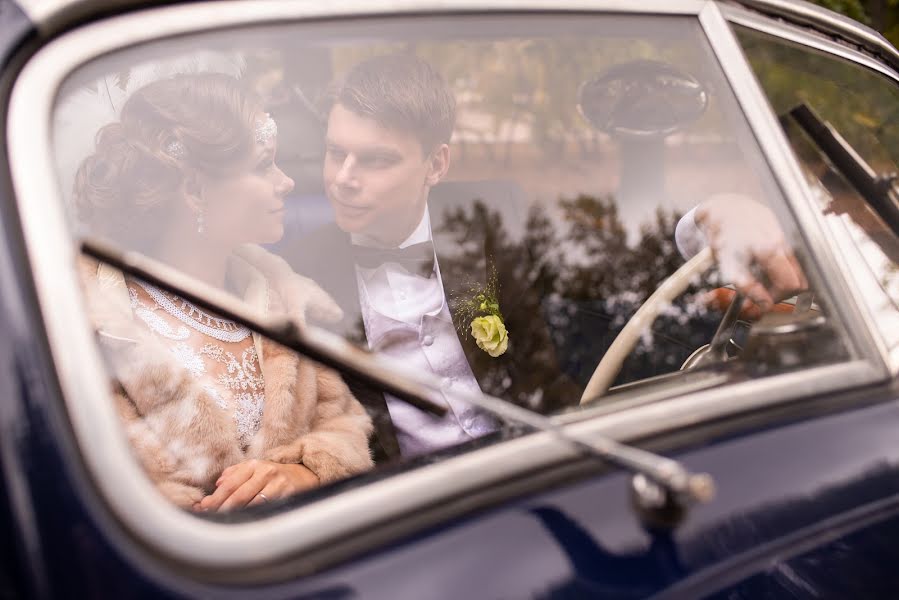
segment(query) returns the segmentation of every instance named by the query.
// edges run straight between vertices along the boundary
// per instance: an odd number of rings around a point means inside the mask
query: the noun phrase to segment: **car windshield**
[[[102,56],[72,74],[57,98],[53,133],[58,175],[76,237],[105,240],[118,249],[139,252],[246,301],[255,311],[285,313],[438,379],[448,394],[485,392],[548,415],[577,405],[600,369],[606,381],[593,396],[667,381],[720,383],[722,374],[738,380],[841,359],[848,355],[831,318],[826,329],[829,350],[781,363],[770,349],[750,351],[749,368],[736,361],[755,317],[735,313],[711,359],[698,360],[715,335],[733,290],[755,266],[751,243],[728,237],[724,242],[737,248],[716,270],[696,267],[679,295],[660,304],[652,327],[638,330],[615,364],[597,369],[625,325],[663,282],[710,243],[693,210],[708,200],[759,207],[797,269],[806,254],[778,187],[696,19],[675,16],[498,16],[377,19],[263,27],[175,38]],[[252,378],[256,367],[240,327],[140,279],[92,264],[104,295],[115,298],[199,377]],[[803,275],[770,301],[789,299],[814,272],[803,263]],[[811,311],[826,315],[829,300],[817,289]],[[251,432],[259,412],[247,409],[240,426]],[[211,382],[219,395],[230,398],[230,388]],[[259,404],[251,392],[239,401]]]

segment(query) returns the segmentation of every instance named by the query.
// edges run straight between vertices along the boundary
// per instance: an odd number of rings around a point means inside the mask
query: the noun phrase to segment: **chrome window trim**
[[[849,18],[809,2],[798,2],[794,0],[729,0],[735,5],[743,5],[767,16],[776,16],[834,35],[839,35],[874,52],[883,53],[888,63],[899,64],[899,52],[878,32]],[[90,14],[92,5],[96,4],[95,0],[17,0],[18,4],[40,31],[51,33],[57,27],[68,21]],[[391,3],[395,10],[429,11],[438,10],[454,10],[466,7],[466,0],[399,0]],[[473,7],[482,10],[505,10],[522,6],[526,3],[512,0],[485,0]],[[542,2],[528,2],[526,9],[566,9],[567,3],[543,0]],[[596,8],[612,10],[613,2],[607,1],[598,6],[595,2],[576,2],[578,8],[588,10]],[[371,3],[354,0],[339,0],[333,4],[342,3],[357,11],[365,11]],[[657,0],[643,0],[644,8],[656,4],[659,12],[666,11],[671,3]],[[141,4],[139,0],[118,3],[125,11]],[[624,2],[618,2],[627,10],[633,10]],[[682,0],[674,10],[679,10],[683,4]]]
[[[889,64],[895,69],[899,70],[899,51],[894,47],[878,32],[850,18],[806,1],[798,2],[794,0],[736,0],[738,3],[772,17],[781,17],[797,24],[809,26],[825,34],[838,36],[851,43],[859,45]]]
[[[848,60],[875,71],[894,80],[899,84],[899,72],[866,54],[847,45],[836,42],[816,32],[811,32],[796,25],[774,20],[737,6],[721,5],[721,12],[728,21],[754,30],[774,36],[830,54]]]
[[[212,22],[215,28],[251,22],[262,22],[271,19],[354,16],[385,14],[397,15],[402,14],[450,12],[551,11],[555,12],[576,11],[592,12],[597,11],[616,12],[696,15],[709,0],[640,0],[640,6],[635,8],[633,0],[331,0],[327,3],[316,0],[258,0],[254,2],[236,1],[226,15],[217,14],[203,26],[191,26],[189,20],[181,23],[184,31],[207,30]],[[42,32],[50,33],[70,22],[94,11],[91,7],[97,0],[18,0],[24,11]],[[212,2],[202,2],[195,6],[185,5],[166,7],[166,10],[185,11],[193,15],[206,10]],[[122,15],[128,17],[136,13]],[[176,23],[166,23],[170,27]]]
[[[867,55],[847,46],[807,32],[793,25],[770,20],[741,8],[730,6],[722,6],[721,12],[729,22],[810,48],[832,56],[836,60],[848,61],[863,68],[867,68],[886,78],[899,88],[899,73],[878,62]],[[845,255],[841,253],[835,253],[835,260],[845,279],[852,283],[849,287],[849,292],[855,299],[856,305],[864,307],[863,317],[877,344],[879,351],[892,376],[899,374],[899,348],[890,349],[889,345],[877,323],[876,313],[878,308],[872,304],[873,298],[862,293],[863,285],[859,285],[858,278],[861,272],[854,269]],[[832,243],[829,248],[838,247],[846,241],[838,238],[840,234],[832,231],[815,210],[815,216],[820,222]],[[805,188],[806,197],[811,198],[811,192],[805,180],[800,176],[800,185]],[[809,200],[810,206],[814,206],[814,202]],[[764,92],[760,87],[760,92],[765,96]]]
[[[119,17],[71,32],[40,51],[23,69],[13,89],[7,121],[9,160],[29,259],[65,404],[85,460],[104,499],[129,530],[168,559],[202,569],[217,570],[250,567],[307,554],[367,527],[394,523],[423,506],[487,486],[494,482],[573,458],[573,452],[544,433],[516,439],[366,485],[291,511],[250,523],[224,524],[200,520],[174,507],[159,496],[131,456],[130,449],[109,399],[103,366],[85,312],[75,269],[75,249],[52,164],[50,118],[56,90],[73,68],[106,51],[161,36],[150,32],[184,33],[210,30],[234,25],[356,13],[375,14],[402,6],[421,8],[420,3],[376,0],[355,11],[318,3],[287,3],[258,0],[170,7]],[[567,425],[574,431],[607,435],[623,440],[650,435],[713,418],[783,403],[785,390],[793,398],[875,380],[880,372],[868,361],[856,361],[714,389]],[[627,9],[627,13],[707,14],[708,2],[662,0]],[[625,1],[566,1],[553,8],[624,10]],[[546,7],[546,2],[516,2],[514,6],[521,12],[525,6]],[[463,3],[473,10],[481,4],[473,0]]]

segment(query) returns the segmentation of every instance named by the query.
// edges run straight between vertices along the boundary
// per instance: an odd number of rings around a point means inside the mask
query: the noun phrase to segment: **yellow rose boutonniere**
[[[496,315],[489,315],[475,318],[471,323],[471,333],[479,347],[486,352],[492,357],[497,357],[503,354],[508,348],[508,334],[505,326],[501,318]]]
[[[462,299],[457,312],[462,320],[459,324],[460,334],[464,334],[462,323],[468,322],[471,335],[479,348],[494,358],[499,357],[507,351],[509,344],[509,334],[505,325],[498,301],[498,285],[495,271],[493,271],[486,286],[473,286],[468,290],[469,295]]]

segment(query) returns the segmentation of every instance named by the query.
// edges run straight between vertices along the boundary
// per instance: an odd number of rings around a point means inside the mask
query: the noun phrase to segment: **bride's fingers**
[[[242,463],[227,474],[222,474],[217,483],[217,487],[215,491],[201,500],[200,504],[202,510],[218,510],[221,506],[229,497],[232,493],[253,476],[253,469],[248,467],[246,463]]]
[[[229,466],[224,469],[216,482],[217,487],[223,479],[233,473],[236,468],[237,468],[244,463],[237,463],[239,464]]]
[[[267,483],[267,478],[263,472],[258,470],[254,472],[253,476],[232,492],[219,508],[220,512],[245,507],[264,489]]]

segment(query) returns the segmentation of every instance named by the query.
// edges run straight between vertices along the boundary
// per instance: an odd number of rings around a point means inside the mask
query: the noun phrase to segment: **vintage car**
[[[899,51],[866,26],[800,0],[382,0],[318,2],[250,0],[185,2],[1,0],[4,146],[0,259],[0,465],[0,597],[412,598],[899,598],[899,215]],[[308,466],[323,484],[296,495],[259,493],[242,509],[208,510],[220,485],[179,506],[152,475],[137,430],[155,437],[177,470],[208,459],[161,426],[151,400],[129,389],[129,377],[149,355],[134,337],[116,336],[97,324],[94,304],[127,287],[134,323],[166,342],[196,380],[162,377],[193,389],[214,359],[245,390],[257,368],[222,345],[267,339],[339,374],[374,419],[370,450],[376,465],[329,480]],[[202,110],[158,136],[135,107],[159,81],[188,81],[210,72],[241,85],[266,111],[253,130],[268,159],[245,172],[195,164],[194,126],[227,135],[226,127]],[[453,128],[415,159],[392,146],[398,115],[346,109],[341,94],[358,65],[401,55],[437,74],[451,97],[442,117]],[[262,180],[278,182],[277,205],[263,210],[275,232],[240,238],[309,293],[290,315],[269,313],[235,294],[235,281],[197,268],[225,238],[250,231],[256,217],[218,222]],[[427,272],[415,273],[394,257],[367,267],[349,246],[379,239],[361,225],[374,209],[349,191],[386,181],[409,158],[432,170],[379,192],[389,203],[417,184],[416,229],[428,242]],[[223,397],[207,386],[196,398],[206,410],[233,411],[237,433],[252,436],[266,415],[263,394]],[[779,284],[765,266],[772,257],[793,269],[797,285]],[[198,332],[224,340],[217,351],[177,344]],[[238,184],[246,191],[207,206],[205,193]],[[194,103],[191,83],[165,109],[178,114]],[[85,283],[85,267],[100,277],[99,293]],[[714,203],[730,228],[707,218]],[[351,120],[342,130],[333,121],[339,109]],[[255,437],[237,450],[250,458]]]

